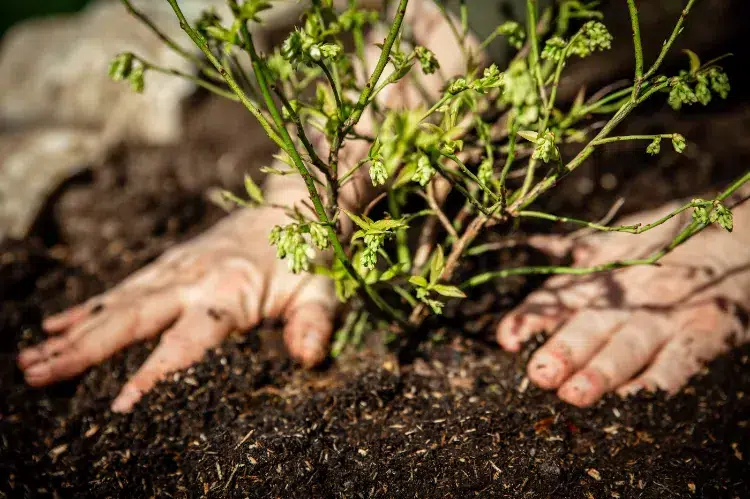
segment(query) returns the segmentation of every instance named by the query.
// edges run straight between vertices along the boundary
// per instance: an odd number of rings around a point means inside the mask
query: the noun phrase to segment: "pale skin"
[[[235,330],[247,331],[265,318],[284,320],[283,336],[290,355],[306,367],[318,364],[327,356],[336,305],[331,283],[321,276],[292,275],[267,242],[271,227],[288,221],[283,211],[272,208],[238,210],[197,239],[179,245],[108,292],[45,320],[42,326],[51,338],[19,353],[18,362],[30,386],[43,386],[76,376],[129,345],[162,334],[159,345],[112,402],[113,411],[129,412],[145,393],[169,373],[192,365]],[[501,347],[514,353],[535,333],[546,329],[552,336],[534,355],[528,365],[529,379],[544,389],[556,390],[561,399],[578,406],[590,405],[609,392],[627,394],[644,388],[677,391],[711,359],[750,338],[740,310],[750,308],[750,237],[745,229],[750,225],[750,212],[746,204],[735,209],[735,234],[728,234],[715,229],[706,230],[663,259],[661,266],[627,268],[614,273],[553,278],[501,321],[496,334]],[[544,239],[543,247],[572,249],[577,267],[645,255],[669,242],[685,219],[680,217],[642,235],[602,233],[570,243]],[[419,43],[435,51],[445,77],[462,71],[462,54],[452,41],[452,34],[430,2],[411,1],[406,19]],[[266,199],[285,203],[306,198],[305,188],[295,177],[274,177],[266,186]],[[372,196],[366,171],[362,168],[341,194],[341,205],[351,207],[360,205]],[[383,104],[392,107],[413,107],[421,103],[421,95],[406,85],[382,93]],[[343,171],[368,153],[369,143],[350,140],[340,154]],[[436,96],[444,82],[440,76],[424,77],[424,87]],[[370,34],[369,68],[379,54],[372,44],[382,40],[382,33]],[[372,117],[365,115],[358,129],[364,133],[373,131]],[[644,213],[633,217],[643,223],[658,218],[656,213]]]

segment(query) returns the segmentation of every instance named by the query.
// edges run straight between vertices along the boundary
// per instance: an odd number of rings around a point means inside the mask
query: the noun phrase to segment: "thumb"
[[[336,300],[331,281],[325,277],[315,275],[306,280],[301,286],[288,306],[284,314],[286,322],[284,329],[284,341],[291,356],[306,367],[312,367],[319,364],[326,358],[333,329],[333,320],[336,307]]]

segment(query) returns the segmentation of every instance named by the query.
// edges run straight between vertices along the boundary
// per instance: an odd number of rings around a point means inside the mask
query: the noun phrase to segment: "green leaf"
[[[391,279],[400,273],[401,267],[401,263],[396,263],[382,273],[379,280],[382,281],[387,281]]]
[[[365,231],[370,229],[372,223],[369,223],[364,219],[342,208],[341,210],[357,225]]]
[[[517,134],[523,138],[533,143],[537,143],[538,134],[537,132],[529,131],[518,131]]]
[[[413,63],[402,66],[393,73],[389,78],[391,82],[395,82],[401,79],[406,76],[413,66]]]
[[[437,285],[433,285],[431,289],[443,296],[449,297],[462,298],[466,297],[465,293],[455,286],[439,284],[435,284]]]
[[[280,170],[275,168],[269,167],[261,167],[260,170],[262,173],[269,174],[279,175],[281,176],[293,174],[298,173],[296,170]]]
[[[249,197],[257,203],[262,205],[265,201],[262,191],[258,185],[254,181],[250,175],[246,174],[244,177],[244,183],[245,189]]]
[[[442,246],[438,245],[433,255],[430,266],[430,283],[433,284],[437,283],[441,276],[444,269],[445,263],[444,258],[444,254]]]
[[[221,194],[224,199],[239,206],[246,207],[250,207],[250,204],[246,201],[240,198],[231,192],[227,190],[221,190]]]
[[[704,200],[700,199],[693,199],[692,202],[695,203],[702,203],[696,206],[695,205],[692,215],[693,220],[698,223],[703,224],[709,224],[708,202]]]
[[[399,173],[391,188],[394,190],[410,182],[412,179],[417,169],[417,161],[410,161],[409,163],[405,164],[403,168],[402,167]]]
[[[690,74],[693,75],[700,69],[701,63],[698,55],[692,51],[688,49],[684,49],[683,52],[689,57],[690,63]]]
[[[229,30],[220,26],[206,26],[205,29],[206,34],[213,38],[217,40],[223,41],[227,43],[234,43],[236,38],[233,33]]]
[[[728,232],[732,232],[733,228],[733,215],[730,209],[723,205],[724,204],[719,204],[716,208],[715,212],[716,214],[716,220],[720,226]]]
[[[435,134],[441,137],[446,134],[445,130],[437,125],[429,122],[421,122],[420,127],[424,129],[426,132]]]
[[[287,154],[283,152],[280,152],[273,155],[273,158],[278,160],[284,163],[293,168],[295,172],[298,172],[296,166],[291,159]]]
[[[403,220],[399,219],[382,219],[384,220],[379,220],[370,225],[370,229],[375,230],[385,231],[397,229],[406,228],[407,224]]]
[[[653,139],[653,140],[647,147],[646,152],[650,155],[658,155],[660,151],[661,143],[661,137],[657,137]]]
[[[410,277],[409,282],[415,286],[422,288],[427,288],[428,284],[427,280],[424,277],[416,275]]]
[[[685,149],[687,144],[685,137],[680,134],[674,134],[672,137],[672,143],[674,150],[678,153],[682,153]]]

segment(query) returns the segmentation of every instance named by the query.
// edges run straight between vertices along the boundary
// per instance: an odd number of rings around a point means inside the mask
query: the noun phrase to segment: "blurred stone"
[[[195,73],[193,65],[168,47],[142,23],[127,13],[120,0],[99,0],[78,14],[28,21],[12,28],[5,36],[0,53],[0,221],[0,241],[4,236],[23,237],[49,194],[68,178],[86,167],[94,166],[116,145],[122,142],[162,145],[178,143],[183,133],[182,103],[195,89],[195,85],[187,80],[150,71],[147,75],[143,94],[133,92],[127,82],[112,82],[108,76],[108,66],[114,55],[124,51],[130,51],[155,64],[189,73]],[[145,13],[165,34],[193,52],[199,52],[181,29],[167,1],[133,0],[134,6]],[[257,36],[259,49],[267,47],[265,33],[297,21],[304,4],[284,0],[266,14],[266,22]],[[213,7],[228,19],[226,4],[223,0],[182,0],[180,4],[188,20],[197,18],[203,9]]]
[[[61,183],[99,158],[102,152],[98,134],[90,131],[65,129],[49,129],[5,134],[0,136],[0,229],[0,240],[7,236],[18,238],[23,237],[47,198]]]

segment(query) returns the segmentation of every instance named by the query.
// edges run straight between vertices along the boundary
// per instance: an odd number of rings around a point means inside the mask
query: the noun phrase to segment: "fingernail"
[[[111,411],[118,413],[125,413],[130,411],[136,402],[140,399],[141,395],[138,390],[129,387],[124,389],[111,404]]]
[[[309,351],[316,351],[320,349],[320,334],[316,331],[309,331],[304,337],[303,342],[303,346],[304,350]]]
[[[643,385],[634,383],[627,386],[623,387],[619,390],[619,394],[623,397],[627,397],[635,395],[641,391],[645,388]]]
[[[569,383],[571,388],[572,389],[582,393],[586,393],[590,391],[593,387],[592,382],[585,376],[580,374],[573,377]]]
[[[559,386],[562,381],[562,374],[564,366],[560,359],[546,352],[539,352],[536,356],[532,365],[533,377],[533,381],[545,388],[554,388]]]
[[[510,352],[515,352],[520,350],[521,344],[519,337],[519,333],[524,319],[520,316],[515,316],[509,319],[506,319],[506,322],[501,324],[497,337],[498,342],[503,349]]]
[[[321,334],[316,331],[306,333],[302,340],[302,349],[300,361],[307,367],[314,367],[321,363],[325,357],[326,351],[323,344],[321,344]]]
[[[589,404],[589,395],[592,388],[592,385],[588,379],[581,375],[576,375],[567,382],[562,385],[558,392],[558,396],[564,401],[577,406],[585,406]]]

